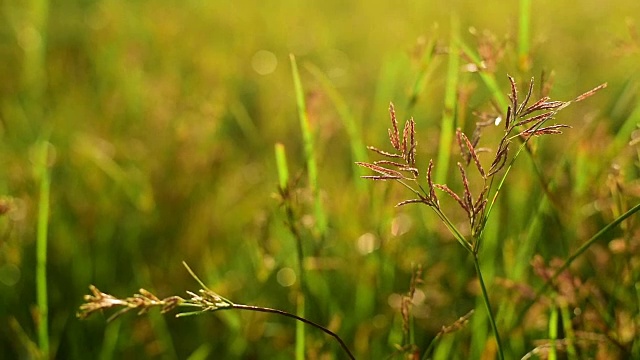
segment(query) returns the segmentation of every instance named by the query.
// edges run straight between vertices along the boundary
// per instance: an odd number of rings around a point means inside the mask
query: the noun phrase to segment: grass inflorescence
[[[456,193],[446,184],[433,183],[434,160],[430,160],[426,172],[424,186],[420,182],[420,172],[416,165],[417,136],[415,129],[416,125],[413,118],[406,121],[401,136],[393,102],[389,107],[391,126],[388,130],[389,140],[395,152],[387,152],[372,146],[367,148],[388,159],[375,161],[369,163],[361,162],[357,164],[373,171],[377,175],[367,175],[362,178],[373,180],[395,180],[411,191],[417,197],[399,202],[396,206],[420,203],[430,207],[434,211],[458,242],[472,255],[486,308],[497,344],[499,358],[504,360],[504,350],[481,269],[478,256],[481,247],[482,235],[491,211],[511,165],[530,138],[547,135],[562,134],[561,129],[570,127],[564,124],[546,124],[549,120],[554,119],[558,112],[570,105],[571,101],[553,101],[545,96],[530,104],[534,86],[533,77],[530,82],[524,99],[519,102],[517,86],[514,78],[509,76],[511,87],[510,99],[511,103],[507,108],[504,121],[499,117],[492,121],[495,125],[504,124],[504,133],[496,148],[490,167],[485,171],[476,148],[479,142],[482,129],[491,124],[485,121],[477,123],[476,131],[471,139],[459,129],[456,130],[456,138],[464,161],[457,164],[462,184],[462,193]],[[466,236],[449,218],[441,206],[435,188],[454,199],[467,216],[470,234]],[[470,182],[466,169],[472,162],[480,177],[480,192],[476,195],[472,194]],[[603,84],[575,98],[574,102],[582,101],[607,85]],[[512,142],[517,139],[521,141],[520,147],[512,157],[509,152]],[[492,188],[494,177],[507,166],[496,188]]]

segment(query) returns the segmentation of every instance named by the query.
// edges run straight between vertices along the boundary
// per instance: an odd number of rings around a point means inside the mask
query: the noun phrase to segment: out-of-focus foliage
[[[534,152],[552,193],[549,202],[526,157],[515,167],[490,225],[482,255],[500,325],[516,327],[506,338],[509,354],[519,358],[536,346],[534,340],[547,338],[549,308],[541,301],[522,319],[511,319],[512,290],[519,284],[536,286],[542,283],[529,263],[537,253],[548,263],[555,257],[564,258],[603,226],[638,201],[638,144],[629,146],[640,118],[638,64],[640,60],[639,23],[640,3],[632,0],[594,1],[535,1],[531,8],[531,68],[520,67],[517,56],[518,3],[497,1],[411,2],[356,1],[277,2],[269,1],[87,1],[6,0],[0,6],[0,232],[0,353],[9,358],[28,358],[36,349],[35,234],[39,191],[33,170],[35,145],[47,135],[51,144],[51,209],[48,253],[49,317],[52,357],[63,359],[118,358],[158,358],[291,359],[295,324],[271,315],[233,312],[178,319],[153,313],[146,317],[125,316],[110,324],[98,316],[82,322],[74,316],[90,283],[120,297],[144,287],[163,297],[198,288],[180,262],[187,261],[212,289],[233,301],[294,311],[296,301],[287,278],[296,267],[295,243],[287,228],[278,196],[273,144],[281,141],[287,148],[301,224],[306,226],[306,265],[311,296],[307,300],[307,317],[341,334],[359,358],[385,358],[403,341],[399,300],[408,290],[413,264],[422,264],[424,281],[418,288],[414,307],[416,343],[424,350],[436,333],[474,308],[482,309],[471,261],[431,213],[418,207],[392,208],[405,194],[391,183],[363,184],[355,180],[349,136],[328,90],[310,68],[318,67],[345,103],[370,145],[386,144],[389,100],[398,104],[398,118],[415,118],[418,135],[418,159],[423,172],[436,151],[445,85],[450,13],[458,13],[464,42],[483,55],[505,94],[509,92],[507,73],[526,83],[530,77],[553,79],[552,97],[567,100],[605,81],[610,87],[589,100],[572,107],[560,116],[574,128],[537,144]],[[638,288],[640,268],[637,220],[632,219],[592,250],[570,269],[590,297],[581,293],[568,300],[578,330],[615,337],[620,349],[605,340],[588,344],[583,352],[618,356],[639,353],[638,336]],[[330,228],[322,240],[313,234],[313,200],[308,190],[288,54],[298,57],[318,154],[319,185]],[[473,131],[473,111],[492,111],[491,95],[463,55],[457,97],[457,126]],[[443,340],[435,356],[465,358],[492,351],[486,319],[476,312],[471,325]],[[307,358],[340,358],[339,348],[323,334],[307,330]],[[414,107],[407,106],[428,42],[436,38],[429,77]]]

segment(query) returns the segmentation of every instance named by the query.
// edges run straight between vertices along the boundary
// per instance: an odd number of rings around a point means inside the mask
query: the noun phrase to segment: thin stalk
[[[569,360],[574,360],[578,359],[577,351],[575,347],[576,337],[572,326],[571,319],[571,315],[567,303],[560,305],[560,314],[562,318],[562,321],[565,337],[567,341],[567,356]]]
[[[607,225],[587,241],[570,256],[561,267],[556,270],[555,272],[536,293],[533,299],[528,302],[526,306],[522,310],[517,318],[523,318],[526,313],[531,307],[550,286],[553,281],[565,270],[581,255],[594,243],[626,219],[640,210],[640,203],[639,203]]]
[[[284,144],[278,143],[275,146],[275,154],[279,180],[279,188],[284,204],[288,227],[295,239],[298,268],[299,284],[298,293],[296,297],[297,316],[303,318],[305,315],[305,301],[306,285],[304,267],[304,259],[303,242],[302,237],[296,225],[295,215],[291,203],[289,183],[289,174]],[[296,348],[295,346],[296,359],[303,360],[305,357],[305,333],[304,324],[297,322],[296,329]]]
[[[246,305],[238,304],[232,304],[234,305],[225,308],[221,308],[218,310],[228,310],[233,309],[269,313],[276,314],[294,319],[302,323],[309,325],[318,329],[331,336],[339,343],[341,347],[347,354],[350,359],[355,359],[355,356],[351,352],[342,339],[337,334],[326,328],[314,322],[299,316],[277,309],[255,306]]]
[[[473,256],[474,263],[481,287],[483,298],[489,317],[490,322],[495,336],[498,349],[499,360],[504,360],[503,347],[496,323],[492,308],[490,302],[487,290],[485,285],[480,267],[478,255],[474,253]]]
[[[46,141],[41,141],[38,145],[38,155],[35,166],[36,173],[40,184],[39,191],[36,249],[37,254],[36,275],[36,284],[38,311],[37,315],[38,327],[38,340],[41,354],[44,359],[49,358],[49,354],[48,313],[47,271],[47,252],[48,226],[50,207],[50,174],[48,170],[49,149],[50,143]]]
[[[326,227],[326,221],[319,194],[317,168],[313,138],[306,110],[306,103],[297,65],[294,54],[290,54],[290,59],[299,119],[303,140],[305,157],[307,164],[307,170],[311,192],[315,202],[316,229],[323,239]],[[305,291],[304,277],[302,239],[296,229],[290,204],[287,204],[287,215],[291,230],[296,240],[298,262],[299,266],[300,288],[300,292],[297,298],[297,314],[304,316],[304,289]],[[297,325],[296,332],[296,359],[300,360],[304,360],[305,338],[305,333],[303,325]]]
[[[469,252],[474,253],[472,246],[466,241],[464,237],[443,212],[438,208],[432,207],[432,208],[447,227],[452,234],[461,245]]]

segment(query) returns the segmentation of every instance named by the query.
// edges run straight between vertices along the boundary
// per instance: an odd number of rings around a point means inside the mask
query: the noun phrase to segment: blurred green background
[[[301,224],[313,228],[313,206],[309,194],[289,58],[290,52],[297,57],[316,143],[320,191],[330,227],[324,239],[305,232],[309,289],[307,317],[340,333],[359,359],[389,357],[403,340],[398,298],[408,291],[413,264],[423,264],[424,279],[414,305],[416,343],[423,351],[442,326],[449,325],[473,308],[478,308],[470,326],[443,338],[436,350],[436,358],[465,359],[493,353],[471,261],[431,212],[416,205],[395,209],[394,204],[410,195],[396,184],[359,181],[343,116],[329,94],[333,88],[362,132],[365,143],[387,149],[388,103],[396,103],[399,120],[415,117],[419,139],[418,161],[424,168],[436,153],[443,106],[451,14],[459,16],[463,41],[495,61],[487,65],[507,94],[509,73],[525,86],[531,76],[553,78],[552,98],[565,101],[606,81],[608,89],[562,113],[557,120],[573,126],[561,137],[546,138],[538,149],[538,165],[552,182],[557,206],[549,206],[527,158],[522,156],[489,227],[487,243],[481,255],[494,304],[501,309],[513,300],[506,280],[538,286],[541,282],[527,265],[536,252],[547,260],[566,256],[638,198],[638,155],[627,143],[638,121],[638,66],[640,58],[637,27],[640,3],[634,0],[592,1],[536,1],[531,4],[530,67],[518,60],[519,2],[489,1],[324,2],[67,0],[58,2],[5,0],[0,5],[0,197],[8,210],[0,219],[0,354],[5,358],[37,358],[36,293],[36,229],[39,189],[35,168],[36,146],[42,138],[50,141],[51,200],[47,272],[51,359],[148,358],[177,359],[292,359],[295,325],[291,320],[264,314],[226,312],[179,319],[152,312],[147,316],[128,314],[111,323],[99,315],[82,322],[74,316],[90,283],[115,296],[126,297],[143,287],[162,297],[199,289],[180,263],[185,260],[213,290],[236,302],[295,311],[294,289],[281,277],[296,268],[295,241],[288,231],[279,198],[273,147],[277,141],[285,145],[296,188],[296,206]],[[628,320],[632,338],[638,336],[638,256],[629,251],[617,253],[604,241],[575,268],[577,276],[601,290],[604,325],[587,331],[628,334],[615,325]],[[462,57],[458,90],[458,126],[473,131],[473,110],[491,110],[491,97],[477,74],[465,71],[468,60]],[[534,340],[548,338],[543,305],[528,319],[511,319],[504,314],[499,327],[511,322],[518,329],[503,335],[513,359],[536,347]],[[338,346],[321,332],[307,330],[308,359],[343,359]],[[424,69],[421,60],[433,49],[427,80],[414,107],[408,105],[413,84]],[[628,248],[640,240],[632,222],[606,240],[627,239]],[[591,352],[625,356],[607,344]],[[464,222],[463,214],[454,208],[453,221]],[[624,345],[639,350],[622,335],[616,337]],[[452,187],[459,182],[453,170],[449,177]],[[434,48],[424,48],[434,38]]]

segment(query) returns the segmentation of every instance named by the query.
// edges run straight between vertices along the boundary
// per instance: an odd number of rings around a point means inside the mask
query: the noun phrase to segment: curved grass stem
[[[288,312],[281,310],[263,307],[238,304],[234,304],[227,308],[222,308],[219,310],[224,310],[233,309],[251,311],[269,313],[276,314],[294,319],[305,324],[312,326],[320,330],[334,338],[338,342],[342,348],[347,354],[350,359],[355,360],[355,357],[341,338],[337,334],[326,328],[314,322],[304,318]]]
[[[533,299],[528,302],[521,311],[518,318],[523,318],[528,310],[534,305],[560,274],[564,271],[580,256],[598,240],[625,220],[640,210],[640,202],[626,212],[618,217],[595,234],[581,246],[570,256],[567,259],[562,266],[558,268],[548,280],[544,284],[541,288],[537,290]]]
[[[494,314],[491,306],[488,294],[483,278],[477,254],[474,253],[473,256],[474,263],[478,277],[481,287],[483,298],[487,311],[494,335],[496,340],[498,351],[499,359],[504,360],[503,348],[500,336],[497,327]]]

